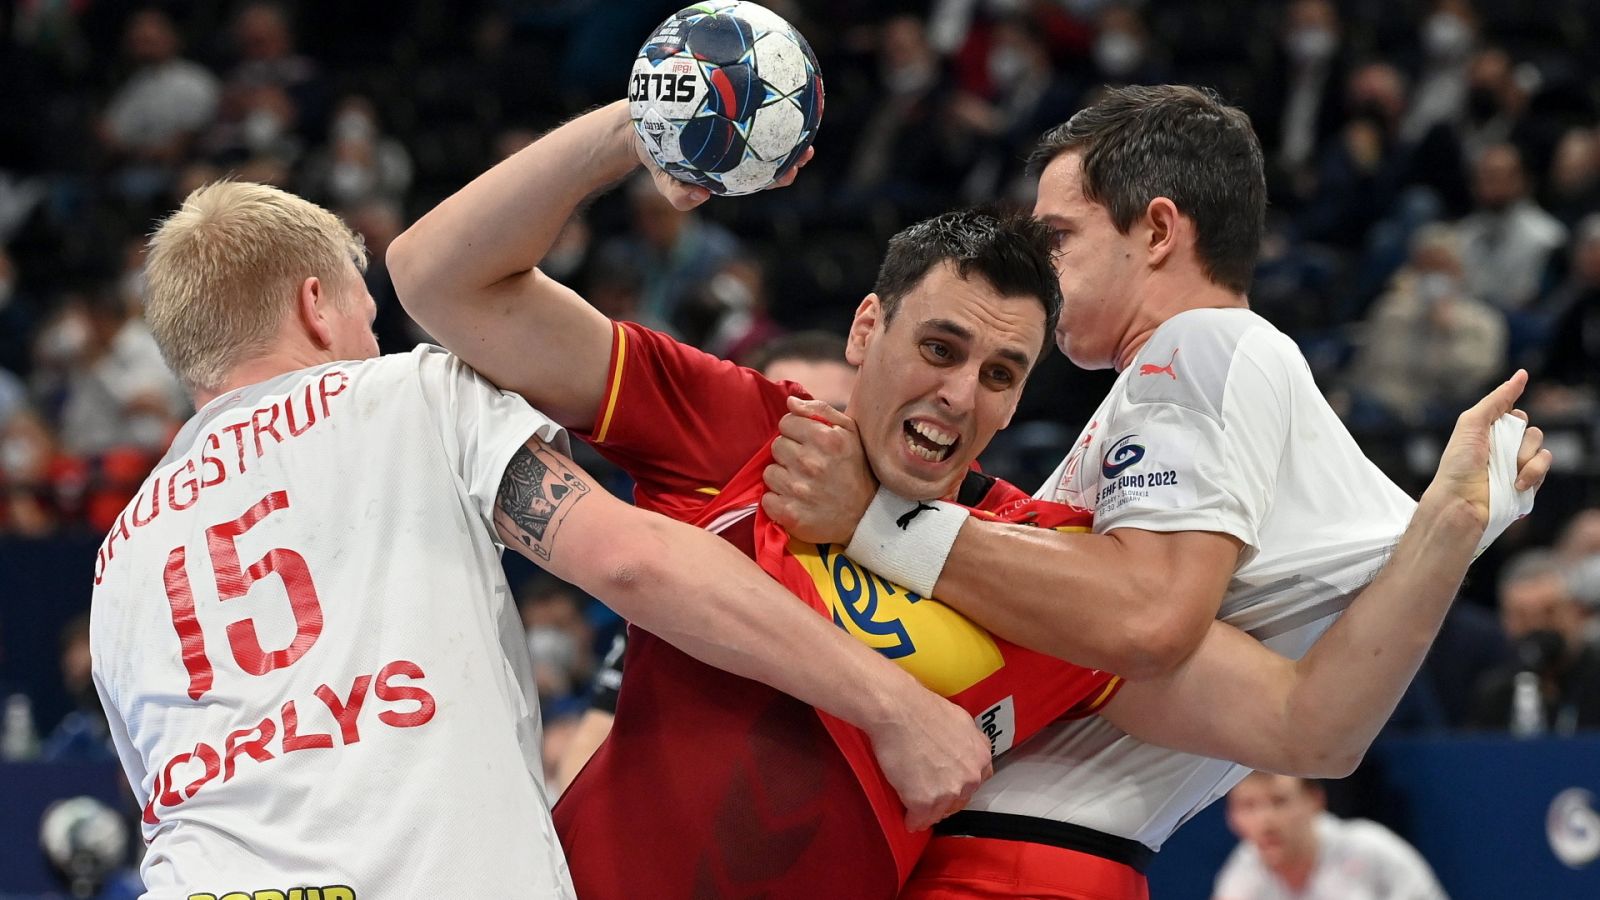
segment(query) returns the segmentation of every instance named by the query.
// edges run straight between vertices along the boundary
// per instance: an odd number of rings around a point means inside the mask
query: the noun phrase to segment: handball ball
[[[754,2],[714,0],[685,8],[664,21],[645,42],[634,63],[628,89],[630,116],[650,155],[665,172],[680,180],[701,186],[715,194],[740,195],[763,190],[796,162],[815,137],[823,108],[823,88],[816,60],[806,40],[781,17]]]

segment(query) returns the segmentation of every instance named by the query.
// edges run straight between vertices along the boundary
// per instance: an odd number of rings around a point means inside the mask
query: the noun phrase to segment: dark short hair
[[[849,364],[845,356],[846,340],[843,336],[824,330],[810,330],[779,336],[761,345],[748,356],[746,366],[761,373],[775,363],[786,361]]]
[[[946,213],[907,227],[891,238],[873,290],[880,299],[885,325],[892,321],[903,297],[937,265],[948,261],[963,280],[979,276],[1004,297],[1035,297],[1045,311],[1045,334],[1042,351],[1050,347],[1063,300],[1052,261],[1051,229],[1026,214],[982,208]]]
[[[1036,173],[1065,152],[1082,153],[1082,185],[1087,198],[1106,207],[1117,230],[1125,234],[1156,197],[1167,197],[1196,224],[1196,254],[1205,274],[1214,282],[1243,294],[1250,286],[1264,231],[1266,192],[1262,150],[1247,115],[1209,89],[1180,85],[1117,87],[1046,134],[1031,156],[1030,165]]]

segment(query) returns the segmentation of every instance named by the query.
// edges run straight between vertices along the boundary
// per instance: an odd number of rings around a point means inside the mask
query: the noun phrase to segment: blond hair
[[[304,280],[313,276],[330,286],[341,304],[350,287],[349,263],[364,271],[367,257],[362,239],[332,212],[272,186],[245,182],[219,181],[198,188],[153,232],[146,261],[146,319],[170,368],[192,390],[220,389],[228,372],[240,362],[259,355],[271,345]]]

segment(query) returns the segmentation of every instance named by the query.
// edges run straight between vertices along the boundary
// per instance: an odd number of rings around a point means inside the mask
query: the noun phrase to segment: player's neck
[[[211,389],[196,389],[191,392],[191,399],[196,409],[200,409],[219,396],[302,369],[330,362],[332,358],[325,352],[318,352],[309,347],[271,349],[265,354],[242,362],[229,371],[218,387]]]
[[[1115,369],[1120,372],[1130,366],[1138,353],[1161,325],[1178,314],[1196,309],[1219,308],[1248,308],[1248,296],[1204,278],[1161,278],[1156,272],[1146,284],[1138,303],[1138,309],[1125,335],[1116,358]]]
[[[1316,863],[1318,851],[1317,844],[1313,842],[1292,856],[1283,860],[1279,865],[1272,867],[1275,874],[1292,890],[1298,892],[1303,890],[1310,882]]]

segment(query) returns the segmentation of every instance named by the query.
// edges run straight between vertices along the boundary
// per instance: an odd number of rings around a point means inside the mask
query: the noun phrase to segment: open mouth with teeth
[[[949,458],[959,443],[960,437],[959,433],[947,430],[933,423],[923,420],[908,420],[903,421],[903,431],[907,446],[914,455],[930,462],[941,462]]]

